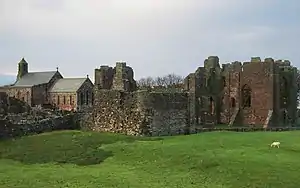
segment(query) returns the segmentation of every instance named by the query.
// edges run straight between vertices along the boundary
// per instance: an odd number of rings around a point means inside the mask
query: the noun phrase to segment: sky
[[[17,64],[23,56],[29,64],[29,71],[43,71],[56,70],[57,66],[64,77],[84,77],[88,74],[93,79],[94,69],[104,65],[114,66],[116,61],[124,61],[135,70],[135,79],[150,76],[160,76],[173,73],[185,76],[202,66],[205,59],[209,56],[218,56],[221,63],[250,60],[252,56],[259,56],[263,59],[267,57],[290,60],[294,66],[300,67],[300,50],[299,46],[300,20],[300,0],[294,0],[141,0],[0,0],[0,74],[15,75],[17,71]]]

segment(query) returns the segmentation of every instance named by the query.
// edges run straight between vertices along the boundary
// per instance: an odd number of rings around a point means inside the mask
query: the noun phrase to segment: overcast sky
[[[205,58],[212,55],[219,56],[221,63],[231,62],[236,60],[243,61],[249,60],[251,56],[270,57],[277,59],[288,59],[296,66],[300,67],[300,19],[300,0],[295,0],[0,0],[0,74],[15,74],[17,70],[17,63],[23,56],[28,61],[30,71],[56,70],[57,65],[62,74],[66,77],[93,75],[95,68],[101,65],[114,65],[116,61],[123,60],[134,69],[136,79],[141,77],[163,75],[169,73],[176,73],[184,76],[202,66]]]

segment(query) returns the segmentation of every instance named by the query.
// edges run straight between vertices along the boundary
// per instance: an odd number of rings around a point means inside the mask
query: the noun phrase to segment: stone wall
[[[96,131],[121,133],[131,135],[145,135],[149,136],[168,135],[182,134],[188,132],[187,119],[188,119],[187,108],[187,99],[188,101],[187,93],[177,92],[171,93],[142,91],[132,92],[125,92],[113,90],[96,90],[95,95],[94,108],[91,115],[86,115],[82,124],[84,129],[85,128]]]
[[[56,130],[58,130],[77,129],[76,114],[60,115],[49,117],[38,119],[40,118],[30,119],[24,119],[24,114],[19,114],[17,115],[12,115],[0,118],[0,139],[22,136],[39,133]]]
[[[30,110],[30,106],[25,102],[20,100],[13,97],[11,97],[5,92],[0,92],[0,116],[4,114],[13,113],[22,113],[27,112]]]

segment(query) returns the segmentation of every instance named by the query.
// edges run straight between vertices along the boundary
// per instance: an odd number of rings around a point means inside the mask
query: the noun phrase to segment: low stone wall
[[[147,91],[127,92],[122,92],[114,90],[99,90],[95,92],[94,110],[90,113],[82,114],[80,123],[82,128],[95,131],[121,133],[129,135],[141,135],[152,136],[171,135],[182,134],[188,131],[187,122],[187,100],[188,102],[187,94],[182,92],[176,92],[172,93],[168,92],[151,92]]]
[[[22,136],[33,134],[37,134],[39,133],[57,130],[62,130],[77,129],[76,116],[75,114],[68,114],[68,115],[49,118],[44,119],[33,122],[31,121],[27,122],[25,121],[17,123],[14,122],[7,119],[4,119],[0,120],[0,139]]]

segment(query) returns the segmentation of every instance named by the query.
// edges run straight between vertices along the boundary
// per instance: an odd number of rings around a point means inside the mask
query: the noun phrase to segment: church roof
[[[21,77],[12,87],[31,87],[37,85],[49,83],[52,78],[57,72],[58,71],[49,71],[45,72],[30,72]]]
[[[77,92],[77,91],[83,84],[88,78],[62,78],[57,81],[51,89],[50,92],[56,92],[54,93],[63,92]]]

